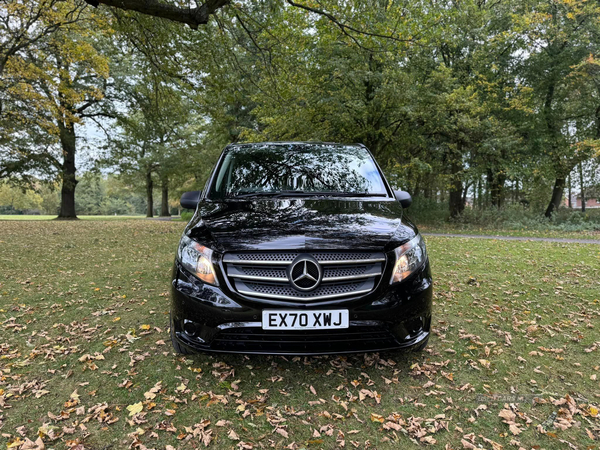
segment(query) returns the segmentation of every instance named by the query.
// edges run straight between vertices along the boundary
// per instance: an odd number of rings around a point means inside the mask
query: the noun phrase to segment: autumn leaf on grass
[[[384,417],[378,414],[374,413],[372,413],[371,416],[371,421],[376,422],[383,423],[384,421]]]
[[[96,352],[93,356],[89,354],[86,354],[82,356],[78,359],[81,362],[83,362],[95,360],[104,360],[105,358],[103,355]]]
[[[142,411],[143,407],[143,406],[142,402],[140,402],[127,406],[126,410],[127,409],[130,413],[129,416],[135,416],[133,415],[137,414]]]
[[[8,449],[12,449],[17,448],[23,445],[24,441],[17,437],[16,440],[13,441],[8,443],[7,446]]]
[[[484,436],[480,434],[479,437],[485,441],[486,443],[491,444],[492,448],[492,450],[502,450],[503,448],[504,447],[500,444],[492,440],[487,438]]]
[[[45,446],[41,438],[42,437],[38,437],[36,441],[34,442],[27,438],[26,437],[25,441],[22,446],[19,450],[45,450]]]
[[[481,365],[487,369],[491,368],[490,367],[490,361],[485,359],[480,359],[478,360]]]
[[[498,416],[502,418],[503,418],[505,423],[512,422],[516,419],[516,417],[515,413],[508,409],[504,409],[500,411]]]
[[[232,429],[230,429],[227,436],[228,436],[229,439],[234,440],[238,440],[240,439],[236,432]]]
[[[64,406],[68,408],[73,407],[79,404],[79,399],[80,397],[76,389],[71,395],[69,400],[66,402],[65,402]]]
[[[140,329],[145,331],[146,330],[150,330],[150,325],[146,324],[144,324],[140,326]]]
[[[275,429],[275,432],[279,434],[285,438],[288,438],[289,436],[288,432],[283,428],[279,427]]]
[[[515,421],[516,417],[515,413],[508,409],[504,409],[500,411],[499,416],[504,419],[503,422],[509,425],[509,429],[512,434],[517,435],[521,433],[522,431],[518,426]]]
[[[144,393],[144,397],[148,400],[153,400],[156,396],[156,395],[162,388],[162,382],[160,381],[154,385],[148,392]]]
[[[431,436],[425,436],[421,438],[420,437],[420,441],[431,445],[435,445],[437,442],[437,440]]]
[[[463,446],[463,449],[474,450],[478,449],[477,448],[475,445],[468,441],[464,439],[461,439],[461,442]]]

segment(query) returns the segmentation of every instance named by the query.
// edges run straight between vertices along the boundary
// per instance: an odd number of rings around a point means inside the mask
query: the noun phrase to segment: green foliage
[[[456,218],[451,219],[448,211],[440,203],[417,198],[408,212],[409,216],[426,229],[447,230],[469,230],[476,233],[485,230],[553,232],[600,232],[600,209],[589,209],[584,213],[577,211],[572,211],[565,208],[555,213],[550,221],[543,217],[539,212],[521,205],[512,205],[502,208],[490,208],[482,210],[467,208]]]
[[[122,183],[113,176],[105,177],[96,173],[88,172],[81,176],[77,189],[76,206],[78,212],[84,215],[128,215],[143,214],[145,211],[145,206],[143,198],[138,192],[132,191],[131,187]]]
[[[193,216],[194,213],[195,212],[186,210],[181,213],[181,219],[186,222],[189,222]]]
[[[323,1],[315,5],[299,2],[240,2],[221,9],[215,19],[197,30],[128,11],[108,15],[75,2],[78,20],[58,27],[10,57],[0,89],[4,103],[4,130],[13,139],[0,141],[4,153],[0,159],[0,177],[22,181],[42,173],[55,178],[65,173],[61,159],[65,143],[74,142],[75,126],[61,137],[60,125],[81,124],[110,113],[118,119],[114,122],[99,121],[109,131],[101,160],[140,192],[146,187],[152,214],[154,188],[163,188],[162,210],[169,209],[183,191],[201,188],[221,149],[230,142],[265,140],[315,140],[362,143],[370,148],[394,185],[433,203],[444,203],[451,217],[459,217],[468,203],[478,203],[474,215],[483,209],[525,204],[536,214],[557,209],[567,188],[567,176],[583,161],[591,161],[600,156],[600,31],[600,5],[584,0],[510,0],[506,2],[465,1],[457,3]],[[50,23],[59,21],[62,4],[46,0],[51,7],[41,19]],[[0,57],[20,34],[8,33],[0,49]],[[584,184],[593,185],[594,172],[587,171]],[[40,29],[35,26],[22,35],[28,39]],[[63,60],[69,61],[69,71],[60,70]],[[14,15],[25,14],[20,1]],[[106,207],[121,210],[124,204]]]
[[[231,85],[240,86],[235,92],[243,97],[244,115],[229,110],[227,115],[214,115],[215,121],[224,125],[251,112],[239,137],[245,140],[316,140],[366,143],[395,183],[416,195],[433,191],[449,202],[452,216],[459,215],[467,199],[480,184],[488,206],[499,207],[506,201],[507,184],[517,180],[521,186],[518,202],[525,201],[542,213],[547,207],[556,178],[565,178],[577,162],[596,155],[595,135],[600,119],[595,113],[600,105],[600,95],[594,91],[597,63],[588,53],[597,51],[599,6],[585,1],[535,2],[518,1],[489,3],[469,1],[451,5],[423,5],[415,2],[398,7],[392,4],[343,3],[335,1],[320,2],[322,14],[308,13],[304,8],[254,8],[231,14],[216,42],[219,63],[206,65],[205,90],[207,101],[221,98]],[[336,26],[330,17],[341,19]]]
[[[42,207],[43,197],[31,189],[26,189],[17,187],[6,182],[0,182],[0,210],[2,214],[13,213],[20,213],[24,210],[36,210]]]

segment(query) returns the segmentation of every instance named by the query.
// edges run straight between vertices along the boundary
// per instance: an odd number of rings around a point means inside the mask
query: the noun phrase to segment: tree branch
[[[359,34],[374,37],[382,38],[404,43],[405,42],[411,42],[411,39],[403,39],[390,35],[385,35],[377,33],[369,32],[365,30],[361,30],[341,22],[334,16],[326,11],[302,4],[296,2],[292,0],[286,0],[289,5],[300,8],[305,10],[325,17],[339,27],[342,32],[353,39],[354,39],[348,32],[350,31]]]
[[[125,10],[135,11],[144,14],[186,24],[193,29],[197,29],[199,25],[208,24],[209,17],[213,14],[220,8],[230,3],[230,0],[208,0],[197,8],[184,8],[157,0],[85,0],[86,3],[96,7],[101,4]]]

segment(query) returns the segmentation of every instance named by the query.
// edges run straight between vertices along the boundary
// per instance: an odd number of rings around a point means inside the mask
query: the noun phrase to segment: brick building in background
[[[591,209],[600,208],[600,196],[596,196],[590,192],[590,194],[586,193],[586,200],[585,204],[587,208]],[[581,209],[582,204],[582,200],[580,194],[574,194],[571,196],[572,208],[575,209]],[[568,206],[568,198],[565,197],[564,206]]]

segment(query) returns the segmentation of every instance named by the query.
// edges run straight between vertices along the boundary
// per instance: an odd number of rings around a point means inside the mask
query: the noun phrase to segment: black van
[[[405,211],[412,201],[406,192],[392,190],[370,152],[362,145],[304,142],[266,142],[229,145],[223,152],[204,190],[185,193],[181,200],[182,207],[196,210],[181,239],[173,269],[171,319],[171,335],[174,349],[182,354],[198,351],[216,352],[307,355],[390,350],[404,348],[422,350],[427,344],[431,325],[432,281],[425,243]]]

